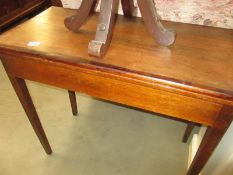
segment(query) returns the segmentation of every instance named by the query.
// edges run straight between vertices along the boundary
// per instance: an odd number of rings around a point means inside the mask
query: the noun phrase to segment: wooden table
[[[68,10],[53,7],[34,18],[0,36],[0,53],[4,67],[31,123],[44,148],[48,155],[52,152],[27,89],[24,79],[35,81],[87,94],[92,96],[158,113],[208,126],[207,132],[187,173],[189,175],[197,175],[201,170],[216,147],[232,121],[233,113],[233,31],[208,27],[168,22],[164,24],[170,28],[174,28],[177,32],[177,41],[172,47],[163,47],[156,44],[146,31],[141,19],[135,18],[130,20],[119,16],[115,28],[111,45],[105,57],[101,59],[89,56],[86,51],[89,40],[94,37],[97,21],[97,15],[92,16],[81,29],[79,33],[70,32],[64,26],[63,21],[66,17],[76,13],[72,10]],[[40,42],[40,46],[27,46],[30,41]]]

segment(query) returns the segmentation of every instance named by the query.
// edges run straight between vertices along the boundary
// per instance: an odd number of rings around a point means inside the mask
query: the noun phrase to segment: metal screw
[[[100,32],[101,31],[105,31],[106,29],[106,25],[104,24],[100,24],[99,27]]]

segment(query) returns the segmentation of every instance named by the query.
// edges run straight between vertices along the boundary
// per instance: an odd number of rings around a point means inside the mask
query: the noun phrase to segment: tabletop
[[[160,82],[172,87],[178,88],[195,93],[200,93],[224,99],[231,103],[233,102],[233,30],[222,29],[195,25],[170,22],[163,22],[166,27],[175,29],[177,33],[175,44],[169,47],[160,46],[151,38],[147,31],[140,18],[136,18],[127,19],[122,16],[118,16],[113,35],[113,38],[109,49],[106,55],[102,58],[96,58],[88,55],[88,43],[94,38],[98,19],[98,14],[91,17],[88,20],[77,33],[72,32],[65,28],[64,23],[65,18],[75,13],[75,11],[56,7],[51,7],[50,9],[12,29],[0,36],[0,49],[13,50],[19,52],[42,55],[51,61],[57,61],[73,65],[87,65],[114,71],[118,71],[133,74],[137,78],[143,77],[152,82]],[[28,46],[29,42],[39,42],[39,46]]]

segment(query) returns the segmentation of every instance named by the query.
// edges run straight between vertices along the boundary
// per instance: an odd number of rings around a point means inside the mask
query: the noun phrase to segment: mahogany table
[[[112,42],[108,51],[104,58],[97,58],[89,56],[86,47],[91,38],[95,35],[98,15],[92,16],[82,27],[78,33],[74,33],[67,30],[63,23],[65,18],[75,13],[76,11],[53,7],[0,36],[0,57],[12,84],[41,143],[48,154],[53,153],[46,137],[26,86],[24,79],[35,81],[87,94],[95,97],[162,114],[172,117],[204,125],[208,128],[192,163],[186,175],[196,175],[200,172],[223,136],[232,121],[233,113],[233,31],[208,27],[168,22],[163,23],[168,27],[176,29],[177,39],[175,44],[169,47],[158,46],[147,32],[140,18],[127,19],[119,16],[114,30]]]

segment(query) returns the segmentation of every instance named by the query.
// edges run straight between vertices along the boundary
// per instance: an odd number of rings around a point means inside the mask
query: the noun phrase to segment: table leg
[[[209,127],[208,128],[199,147],[195,156],[191,164],[187,173],[187,175],[198,175],[208,160],[209,158],[227,130],[231,123],[233,118],[233,107],[229,106],[223,106],[222,110],[221,110],[219,115],[216,121],[213,126]]]
[[[186,128],[185,133],[182,140],[185,144],[186,143],[188,139],[189,138],[191,133],[195,126],[195,124],[190,122],[191,123],[188,123]]]
[[[133,15],[133,13],[136,8],[135,8],[133,0],[121,0],[122,7],[124,14],[125,17],[132,17]]]
[[[163,27],[162,23],[160,22],[160,18],[156,10],[154,0],[137,0],[139,8],[141,13],[147,29],[154,39],[160,44],[166,46],[173,44],[175,40],[175,32],[172,30],[167,29]]]
[[[100,57],[104,55],[106,51],[110,44],[113,31],[113,28],[117,11],[118,10],[119,0],[101,0],[100,13],[99,20],[99,24],[98,24],[96,33],[95,40],[92,40],[89,44],[88,48],[88,52],[90,55]]]
[[[75,115],[75,117],[78,113],[77,105],[76,96],[74,91],[70,91],[68,90],[69,97],[71,105],[73,115]]]
[[[28,90],[26,85],[25,80],[12,76],[8,73],[8,76],[15,91],[22,105],[31,124],[43,147],[45,151],[47,154],[51,154],[52,152],[52,150],[46,136],[42,126],[35,108]]]
[[[66,18],[64,21],[65,26],[70,30],[77,32],[82,25],[85,21],[89,15],[93,10],[96,5],[97,1],[98,0],[83,0],[77,14]]]

